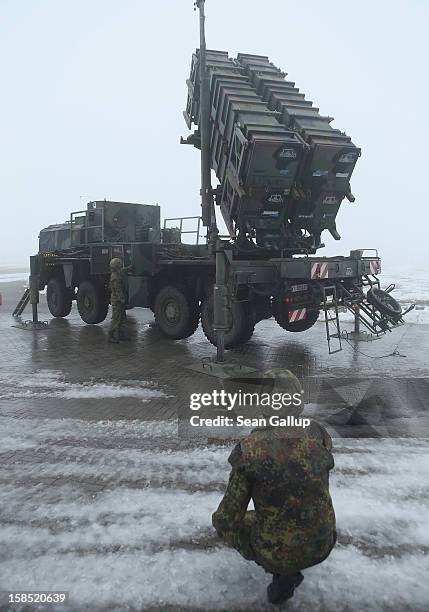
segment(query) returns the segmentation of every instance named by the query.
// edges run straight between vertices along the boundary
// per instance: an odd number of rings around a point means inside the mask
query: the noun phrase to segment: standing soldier
[[[304,429],[296,424],[303,409],[302,398],[300,407],[283,407],[278,411],[262,407],[263,416],[269,424],[269,416],[278,415],[282,420],[294,415],[293,426],[264,426],[253,430],[250,435],[235,447],[229,458],[232,468],[227,489],[219,506],[212,518],[215,529],[224,542],[234,548],[247,560],[253,560],[274,576],[267,590],[268,600],[272,603],[280,603],[292,597],[295,589],[303,580],[302,569],[318,564],[328,557],[336,541],[336,527],[334,511],[329,491],[329,472],[334,466],[331,438],[325,429],[314,421]],[[302,395],[301,384],[291,372],[283,372],[275,387],[283,393]],[[253,499],[255,511],[247,511],[249,500]]]
[[[113,258],[110,263],[110,268],[111,272],[110,279],[111,303],[112,307],[112,314],[111,323],[108,334],[108,341],[114,343],[119,343],[120,340],[127,340],[123,332],[123,328],[126,318],[126,290],[124,282],[122,261],[118,258]]]

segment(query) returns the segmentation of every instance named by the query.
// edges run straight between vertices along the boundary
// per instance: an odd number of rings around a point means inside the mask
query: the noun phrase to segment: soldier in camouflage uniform
[[[112,308],[112,315],[111,322],[108,334],[108,341],[114,343],[119,343],[120,340],[125,340],[127,339],[123,332],[123,328],[126,318],[126,290],[123,277],[123,268],[122,261],[118,258],[113,258],[110,263],[111,274],[110,279],[111,302]]]
[[[217,510],[212,517],[213,525],[221,538],[248,560],[252,560],[274,575],[267,591],[270,603],[279,603],[293,596],[294,589],[303,581],[302,569],[318,564],[328,557],[336,542],[336,525],[334,511],[329,491],[329,472],[334,466],[331,437],[322,426],[312,420],[310,427],[265,427],[256,429],[245,439],[235,447],[229,458],[232,468],[226,492]],[[287,371],[282,375],[281,392],[301,393],[301,385],[294,375]],[[288,414],[297,416],[303,410],[303,403],[299,409],[283,408],[277,412],[282,419]],[[253,499],[255,511],[247,511],[249,500]],[[264,407],[264,417],[269,417],[268,412]],[[268,408],[270,415],[277,413]]]

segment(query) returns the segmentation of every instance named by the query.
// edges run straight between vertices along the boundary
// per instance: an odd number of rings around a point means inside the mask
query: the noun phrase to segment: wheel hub
[[[180,315],[180,311],[178,306],[175,302],[171,301],[170,301],[168,302],[167,302],[164,308],[164,315],[166,320],[168,324],[173,325],[179,320]]]

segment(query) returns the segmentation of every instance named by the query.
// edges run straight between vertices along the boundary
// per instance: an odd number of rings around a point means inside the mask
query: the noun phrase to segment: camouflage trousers
[[[334,541],[327,552],[322,554],[319,559],[316,552],[314,560],[310,563],[306,560],[304,562],[305,551],[291,550],[289,556],[281,558],[275,560],[278,562],[273,565],[271,558],[273,552],[266,547],[259,549],[252,544],[252,530],[256,527],[257,518],[255,510],[247,511],[239,528],[239,535],[242,545],[238,551],[246,560],[253,561],[264,569],[268,573],[275,575],[292,575],[303,569],[322,562],[329,554],[336,540],[336,535]]]
[[[265,566],[262,560],[254,549],[251,544],[251,532],[256,523],[257,518],[255,510],[248,510],[245,514],[242,522],[239,527],[234,530],[229,531],[228,535],[225,539],[225,543],[230,546],[234,546],[238,551],[246,560],[253,561],[264,568],[268,572],[270,571]],[[235,546],[232,541],[240,542],[240,546]]]
[[[123,332],[123,327],[126,320],[126,311],[125,304],[122,302],[113,301],[112,304],[112,313],[111,322],[109,330],[109,336],[117,340],[119,340]]]

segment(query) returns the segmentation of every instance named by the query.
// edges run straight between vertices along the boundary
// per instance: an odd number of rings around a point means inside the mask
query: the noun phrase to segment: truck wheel
[[[287,331],[292,332],[302,332],[307,330],[314,326],[318,319],[319,315],[319,310],[307,312],[307,316],[304,320],[293,322],[289,322],[288,317],[289,309],[286,305],[277,303],[273,307],[274,316],[276,321],[279,325],[281,327]]]
[[[77,306],[79,314],[83,321],[89,324],[96,324],[104,321],[107,315],[109,306],[106,295],[103,290],[95,285],[92,281],[84,280],[79,286],[77,294]]]
[[[233,302],[231,310],[231,325],[229,330],[225,334],[225,349],[231,349],[236,348],[246,343],[252,337],[254,330],[254,317],[246,308],[242,302]],[[202,327],[205,335],[212,345],[217,346],[216,334],[213,328],[214,312],[213,295],[207,295],[202,302],[201,317]]]
[[[156,295],[153,309],[157,325],[164,335],[172,339],[178,340],[187,338],[194,334],[199,324],[199,308],[197,300],[187,295],[186,291],[180,287],[170,286],[165,286]]]
[[[69,315],[72,307],[73,291],[72,289],[66,287],[64,281],[55,277],[50,279],[47,285],[47,303],[50,313],[55,317],[65,317]]]
[[[382,314],[396,321],[400,319],[402,315],[402,309],[399,303],[388,293],[376,287],[373,287],[368,291],[367,296],[368,302],[376,308]]]

